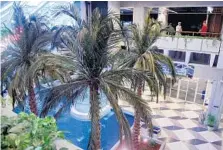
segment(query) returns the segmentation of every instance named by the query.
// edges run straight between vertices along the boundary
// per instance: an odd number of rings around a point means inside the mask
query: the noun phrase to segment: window
[[[209,65],[210,61],[210,54],[198,53],[193,53],[195,52],[191,53],[189,64],[190,63],[200,64]]]
[[[133,23],[133,10],[131,9],[121,9],[120,12],[120,20],[122,24],[122,25],[127,26]]]
[[[178,51],[169,51],[169,57],[173,59],[174,61],[185,62],[185,60],[186,52]]]
[[[215,54],[214,64],[213,62],[213,67],[216,67],[218,62],[218,57],[220,56],[216,55]]]

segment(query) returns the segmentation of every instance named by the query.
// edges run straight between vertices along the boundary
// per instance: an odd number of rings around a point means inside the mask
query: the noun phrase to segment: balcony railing
[[[203,37],[204,36],[195,36],[195,33],[199,34],[197,33],[199,32],[184,32],[186,33],[190,33],[193,35],[194,33],[194,36],[182,35],[178,36],[172,35],[164,35],[160,37],[159,38],[154,44],[154,46],[156,46],[160,49],[174,50],[177,51],[188,51],[200,53],[213,53],[218,54],[221,49],[221,42],[220,38],[214,37],[213,37],[214,35],[219,36],[221,35],[218,33],[210,33],[206,32],[207,36]]]
[[[180,36],[194,36],[202,38],[219,38],[221,35],[221,33],[206,32],[200,32],[186,31],[182,31]],[[205,34],[205,36],[201,36],[201,34]],[[167,35],[170,35],[168,32]]]

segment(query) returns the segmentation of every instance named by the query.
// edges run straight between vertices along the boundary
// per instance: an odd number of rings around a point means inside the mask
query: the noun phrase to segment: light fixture
[[[207,7],[207,12],[212,13],[213,11],[213,7]]]
[[[144,143],[148,143],[148,138],[144,138],[143,141]]]

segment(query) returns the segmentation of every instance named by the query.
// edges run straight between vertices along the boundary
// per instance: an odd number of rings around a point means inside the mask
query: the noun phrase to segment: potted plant
[[[214,115],[209,114],[207,120],[208,129],[209,131],[213,131],[214,130],[215,122],[216,124],[216,119]]]
[[[59,138],[63,139],[64,135],[62,131],[58,131],[55,119],[51,117],[41,118],[36,117],[34,114],[30,114],[20,113],[18,116],[12,117],[1,116],[1,149],[4,150],[14,149],[19,150],[41,150],[39,149],[46,150],[54,150],[56,146],[52,143],[57,139]]]

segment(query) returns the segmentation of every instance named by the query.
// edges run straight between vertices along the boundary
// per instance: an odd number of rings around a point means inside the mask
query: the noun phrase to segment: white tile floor
[[[192,120],[188,119],[184,119],[184,120],[177,121],[185,128],[190,128],[197,127],[197,123],[196,125]]]
[[[179,140],[184,141],[194,139],[196,138],[187,130],[185,129],[182,130],[179,130],[173,131],[178,138]]]
[[[198,118],[200,116],[196,113],[198,112],[190,111],[185,111],[181,113],[188,118],[191,118],[189,119],[194,118]]]
[[[154,119],[157,124],[161,127],[173,126],[174,125],[169,119],[165,118],[161,118],[157,119]]]
[[[168,144],[166,145],[168,149],[173,150],[190,150],[183,142],[179,141],[179,142],[170,143],[166,143]]]
[[[202,131],[204,132],[200,132],[200,135],[206,139],[207,141],[212,142],[223,140],[223,138],[221,138],[216,134],[214,132],[208,131]]]
[[[176,99],[168,98],[167,101],[160,100],[158,104],[154,102],[149,102],[149,106],[152,108],[152,112],[154,116],[153,121],[153,125],[161,127],[161,133],[155,137],[162,141],[166,141],[166,145],[165,150],[223,150],[223,123],[220,124],[218,131],[214,132],[207,131],[206,127],[198,122],[198,116],[199,112],[205,108],[201,105],[194,104],[188,103],[184,103],[186,102]],[[141,133],[142,135],[147,133],[147,129],[142,128]],[[127,107],[128,110],[133,110],[129,108],[131,107]]]
[[[209,143],[205,143],[205,144],[196,145],[195,147],[199,150],[217,150],[213,145]]]

